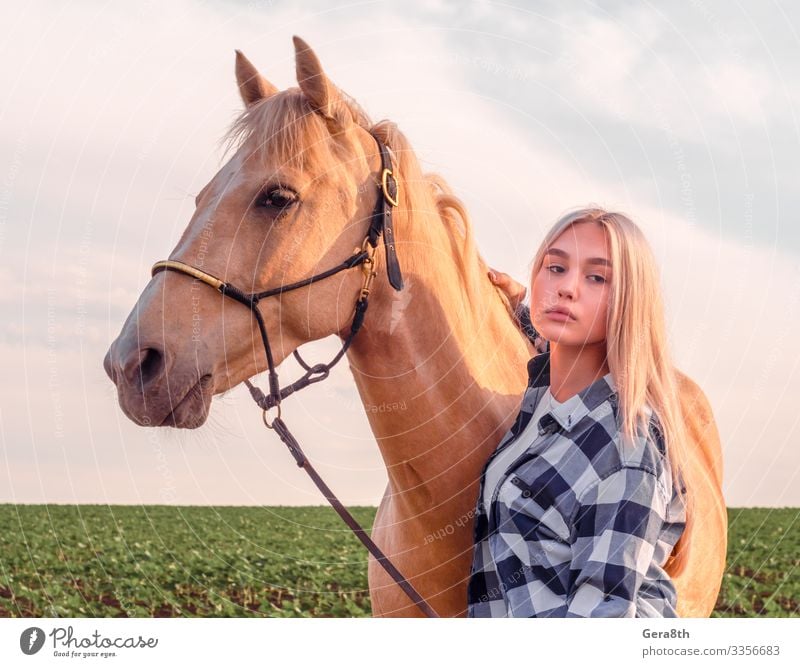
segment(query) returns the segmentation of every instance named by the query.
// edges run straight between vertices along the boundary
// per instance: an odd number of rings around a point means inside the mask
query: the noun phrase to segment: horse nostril
[[[126,379],[130,384],[139,383],[142,385],[146,385],[159,376],[164,368],[164,356],[160,350],[153,348],[145,348],[136,351],[125,365],[123,372]]]

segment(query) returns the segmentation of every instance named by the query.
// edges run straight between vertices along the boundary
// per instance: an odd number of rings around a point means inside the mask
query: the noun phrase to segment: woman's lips
[[[565,313],[557,311],[549,311],[545,313],[549,318],[554,320],[564,322],[568,322],[573,321],[573,318],[569,315]]]

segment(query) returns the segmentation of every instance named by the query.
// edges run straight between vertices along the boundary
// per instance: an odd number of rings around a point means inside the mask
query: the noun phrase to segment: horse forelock
[[[235,119],[223,137],[227,152],[250,144],[252,152],[260,155],[262,162],[287,166],[306,171],[326,148],[329,135],[322,119],[316,114],[298,88],[289,88],[262,100],[243,110]]]

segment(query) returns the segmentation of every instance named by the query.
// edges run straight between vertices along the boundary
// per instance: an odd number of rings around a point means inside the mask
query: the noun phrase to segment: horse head
[[[182,271],[155,271],[105,357],[104,368],[117,387],[120,405],[128,417],[140,425],[196,428],[205,422],[213,395],[222,393],[268,368],[262,342],[268,337],[272,360],[276,366],[302,344],[332,335],[346,336],[354,316],[354,304],[365,282],[356,265],[298,289],[280,291],[280,286],[298,282],[369,250],[366,242],[378,199],[387,191],[384,166],[389,157],[387,148],[382,162],[380,136],[392,130],[386,122],[373,126],[359,106],[327,78],[315,53],[299,37],[294,37],[298,86],[281,90],[264,78],[241,52],[236,51],[236,77],[244,109],[227,134],[234,154],[196,196],[196,210],[163,267],[191,267],[245,293],[277,292],[257,305],[265,331],[250,311]],[[396,256],[386,251],[391,283],[376,283],[376,291],[402,288]]]

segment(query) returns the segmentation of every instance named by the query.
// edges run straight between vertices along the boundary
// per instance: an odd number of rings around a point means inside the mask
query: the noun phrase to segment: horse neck
[[[526,363],[532,353],[489,280],[478,281],[470,296],[455,262],[440,262],[434,267],[408,262],[409,267],[403,266],[405,287],[397,293],[387,283],[385,269],[381,261],[364,323],[348,352],[351,370],[387,469],[392,497],[414,509],[462,494],[476,483],[482,465],[514,418],[526,381]],[[397,248],[422,248],[441,257],[435,249],[411,242]]]

